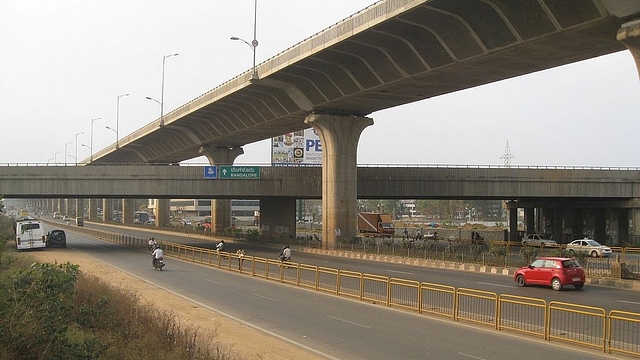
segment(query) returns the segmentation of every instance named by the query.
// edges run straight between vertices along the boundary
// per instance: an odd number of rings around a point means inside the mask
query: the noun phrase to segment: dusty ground
[[[236,321],[224,317],[219,314],[206,309],[180,297],[102,263],[69,249],[48,248],[44,251],[29,252],[38,262],[61,263],[68,262],[79,265],[81,271],[95,276],[115,287],[125,288],[137,292],[146,301],[153,301],[150,299],[162,299],[155,302],[156,306],[172,311],[180,318],[182,323],[200,329],[199,333],[208,334],[215,334],[216,341],[221,344],[223,348],[230,349],[232,353],[242,359],[265,359],[274,360],[297,359],[319,360],[324,358],[317,355],[301,349],[258,331]]]

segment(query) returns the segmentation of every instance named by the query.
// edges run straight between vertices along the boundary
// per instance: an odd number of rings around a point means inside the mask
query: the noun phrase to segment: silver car
[[[571,243],[567,244],[566,248],[569,253],[573,255],[574,254],[580,252],[586,253],[593,257],[606,257],[612,254],[612,250],[608,247],[603,245],[592,239],[585,238],[572,241]]]

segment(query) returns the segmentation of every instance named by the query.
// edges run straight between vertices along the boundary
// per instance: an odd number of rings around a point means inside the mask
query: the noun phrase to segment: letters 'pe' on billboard
[[[322,149],[319,136],[312,127],[307,129],[285,134],[272,138],[272,166],[280,166],[305,165],[303,166],[315,165],[320,166],[322,163]]]

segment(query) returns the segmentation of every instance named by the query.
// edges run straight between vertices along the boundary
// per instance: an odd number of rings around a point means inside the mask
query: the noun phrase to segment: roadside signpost
[[[218,178],[217,171],[217,166],[204,166],[204,178],[207,179],[216,179]]]
[[[260,166],[226,166],[222,165],[224,166],[219,166],[219,179],[260,179]]]

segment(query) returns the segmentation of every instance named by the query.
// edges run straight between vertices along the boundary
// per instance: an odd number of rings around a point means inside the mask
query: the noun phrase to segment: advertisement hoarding
[[[272,138],[272,159],[271,161],[273,166],[322,166],[322,149],[319,136],[312,127],[307,129],[285,134]]]

